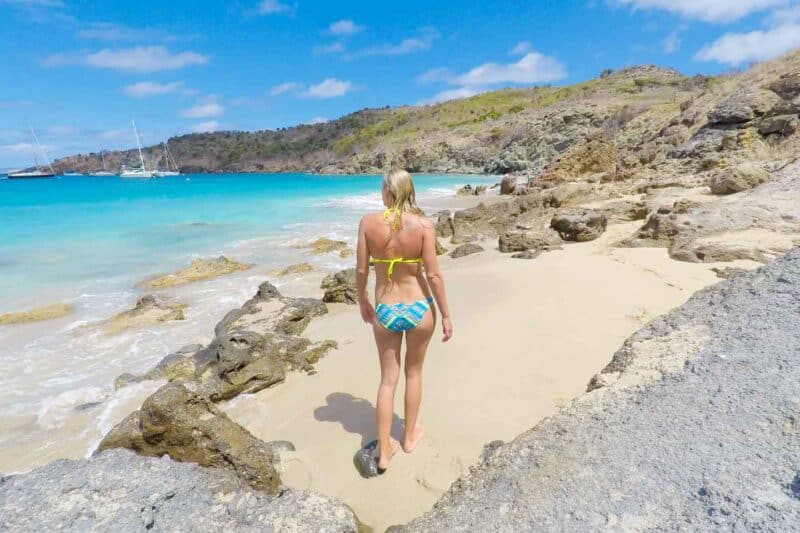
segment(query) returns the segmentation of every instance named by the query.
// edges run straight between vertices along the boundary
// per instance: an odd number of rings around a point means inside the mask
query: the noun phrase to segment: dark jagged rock
[[[351,268],[326,276],[321,283],[321,288],[325,290],[323,301],[330,303],[337,303],[356,304],[358,301],[356,285],[356,275],[355,268]]]
[[[129,415],[106,435],[98,447],[98,452],[114,448],[125,448],[135,451],[141,455],[158,457],[168,455],[173,460],[229,469],[256,488],[273,493],[277,491],[280,481],[272,463],[272,453],[268,446],[230,419],[210,402],[203,397],[178,384],[167,384],[145,400],[140,410]]]
[[[554,216],[551,222],[551,227],[557,231],[563,240],[569,241],[584,242],[593,240],[597,238],[606,230],[607,224],[607,220],[606,216],[599,212],[588,210],[564,213]]]
[[[458,246],[448,255],[453,258],[458,258],[477,253],[484,251],[484,248],[477,244],[473,243],[466,243]]]

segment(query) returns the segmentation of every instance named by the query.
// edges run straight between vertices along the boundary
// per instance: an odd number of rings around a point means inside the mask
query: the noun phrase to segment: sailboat
[[[125,178],[151,178],[155,177],[155,172],[147,170],[144,161],[142,152],[140,139],[136,128],[135,121],[131,120],[136,138],[141,167],[133,167],[129,169],[123,169],[120,173],[120,177]]]
[[[167,166],[167,170],[158,170],[154,171],[154,176],[159,177],[176,176],[180,175],[179,167],[174,159],[168,149],[167,142],[162,143],[164,150],[165,161]],[[170,169],[174,167],[174,172]]]
[[[101,150],[102,170],[95,171],[88,174],[91,176],[99,177],[108,176],[112,176],[116,174],[107,170],[104,155],[105,151]]]
[[[47,168],[40,166],[38,157],[42,150],[41,146],[33,128],[31,126],[30,130],[37,148],[34,152],[34,166],[32,170],[21,170],[8,172],[7,177],[9,179],[22,179],[45,178],[50,178],[56,175],[48,159],[44,156]]]

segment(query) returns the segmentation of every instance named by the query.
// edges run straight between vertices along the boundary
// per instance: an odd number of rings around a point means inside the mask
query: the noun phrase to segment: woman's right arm
[[[426,277],[442,317],[443,342],[447,342],[453,336],[453,330],[450,318],[450,314],[446,296],[444,280],[442,276],[436,252],[436,240],[435,227],[430,223],[425,223],[424,228],[422,258],[425,270]]]
[[[372,324],[375,319],[375,312],[373,307],[369,300],[367,293],[367,285],[369,273],[369,253],[366,240],[365,228],[366,224],[364,218],[362,218],[359,225],[356,252],[356,283],[358,299],[362,320],[368,324]]]

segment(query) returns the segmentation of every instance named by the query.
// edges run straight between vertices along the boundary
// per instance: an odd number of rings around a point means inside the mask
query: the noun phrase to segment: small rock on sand
[[[163,289],[190,283],[214,278],[250,268],[250,265],[238,262],[223,256],[213,259],[199,259],[193,260],[190,266],[172,273],[152,278],[141,283],[140,286],[147,289]]]
[[[119,313],[107,321],[104,325],[105,333],[114,334],[136,327],[148,326],[169,321],[184,320],[184,312],[185,304],[173,302],[151,295],[145,295],[138,300],[134,308]]]
[[[35,322],[53,319],[65,316],[71,313],[73,309],[69,304],[60,303],[40,307],[20,312],[11,312],[0,315],[0,325]]]
[[[459,258],[468,255],[484,251],[484,248],[477,244],[473,243],[467,243],[457,246],[449,255],[453,258]]]
[[[284,277],[290,275],[295,275],[308,273],[314,271],[314,267],[309,263],[304,262],[304,263],[295,264],[279,269],[272,271],[271,274],[276,277]]]
[[[348,244],[344,241],[330,239],[325,237],[322,237],[311,243],[303,245],[299,245],[298,248],[310,249],[312,254],[318,255],[335,252],[338,252],[341,257],[345,257],[352,255],[352,251],[348,249]]]

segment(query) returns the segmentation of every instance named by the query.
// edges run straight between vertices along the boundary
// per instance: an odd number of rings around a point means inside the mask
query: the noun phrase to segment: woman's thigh
[[[413,329],[406,331],[406,355],[405,366],[406,372],[413,369],[417,369],[421,368],[430,341],[433,335],[436,324],[436,317],[435,308],[432,307],[424,316],[418,325]]]

